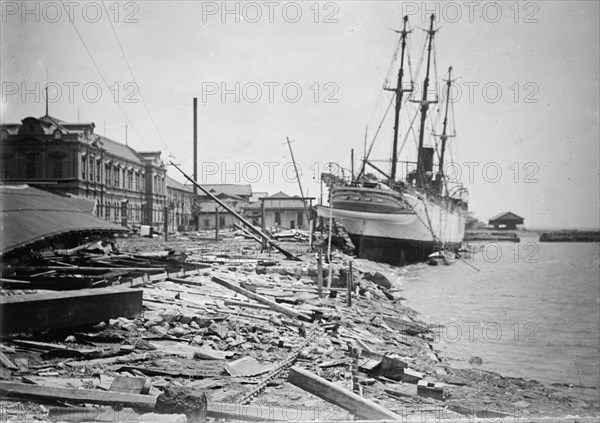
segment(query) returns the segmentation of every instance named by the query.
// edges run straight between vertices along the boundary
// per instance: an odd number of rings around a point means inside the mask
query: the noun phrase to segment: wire
[[[100,69],[83,38],[76,25],[73,18],[69,14],[69,12],[65,5],[63,0],[60,0],[61,4],[65,10],[73,27],[84,47],[93,64],[107,88],[110,90],[110,87],[106,79]],[[153,149],[146,141],[137,129],[124,110],[120,104],[121,103],[117,103],[119,109],[124,116],[129,125],[133,128],[136,133],[146,146],[150,149]]]
[[[164,146],[168,153],[172,155],[172,153],[169,148],[161,134],[151,113],[142,93],[140,86],[137,81],[123,48],[115,29],[111,19],[108,19],[111,28],[116,40],[125,62],[127,67],[136,86],[140,95],[140,97],[148,115],[156,131]],[[109,16],[109,13],[105,4],[104,0],[101,0],[107,16]]]

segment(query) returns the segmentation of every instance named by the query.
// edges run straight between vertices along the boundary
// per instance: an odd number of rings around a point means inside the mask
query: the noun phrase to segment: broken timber
[[[370,400],[362,397],[312,373],[295,365],[290,369],[288,381],[294,385],[350,412],[361,418],[377,420],[403,420],[401,416]]]
[[[3,396],[39,400],[66,401],[76,403],[84,403],[112,405],[117,404],[141,410],[153,410],[156,403],[156,397],[145,395],[120,392],[105,391],[84,389],[76,389],[58,388],[12,382],[3,382],[0,386],[0,392]]]
[[[216,276],[212,276],[212,281],[220,285],[256,301],[260,303],[268,306],[272,309],[288,316],[304,321],[311,322],[312,320],[309,316],[291,309],[287,307],[283,306],[260,295],[252,292]]]
[[[208,196],[235,217],[247,226],[249,230],[263,239],[284,255],[287,258],[291,260],[300,261],[300,259],[283,248],[260,230],[256,228],[248,221],[213,194],[197,183],[185,173],[174,163],[170,161],[170,164],[176,168],[180,173],[196,187],[203,191]]]
[[[93,324],[113,318],[124,317],[129,318],[139,316],[142,311],[142,290],[106,288],[90,289],[9,296],[0,298],[0,326],[2,333],[10,333],[25,332],[31,330],[39,331],[48,329],[70,327]]]

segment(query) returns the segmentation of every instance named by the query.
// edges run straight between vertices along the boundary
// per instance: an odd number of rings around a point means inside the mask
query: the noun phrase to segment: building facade
[[[83,197],[96,201],[95,214],[109,221],[129,226],[143,224],[162,227],[167,199],[166,180],[166,169],[159,152],[138,152],[125,145],[94,133],[95,126],[94,122],[82,123],[69,123],[47,115],[40,118],[27,117],[19,124],[0,124],[0,181],[26,184],[56,193]]]
[[[194,196],[192,188],[181,183],[167,176],[166,179],[168,214],[168,228],[169,232],[184,231],[188,231],[195,230],[195,220],[193,215],[194,205]]]
[[[265,227],[272,230],[283,229],[298,229],[309,230],[309,224],[306,213],[310,206],[307,202],[311,200],[311,198],[292,197],[282,192],[279,192],[270,196],[261,198],[260,201],[250,204],[245,208],[244,215],[255,225],[260,225],[262,214],[262,202],[264,202]]]

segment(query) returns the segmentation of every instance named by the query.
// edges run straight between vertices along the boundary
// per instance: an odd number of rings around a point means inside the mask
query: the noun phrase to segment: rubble
[[[504,377],[478,369],[453,369],[432,352],[433,334],[412,309],[403,306],[398,270],[335,252],[319,273],[316,255],[299,242],[293,252],[302,261],[290,261],[271,251],[263,251],[255,239],[237,239],[236,250],[215,252],[192,236],[180,235],[167,244],[152,239],[119,238],[112,250],[91,252],[84,248],[58,258],[54,252],[35,261],[35,272],[20,262],[17,268],[3,267],[2,280],[16,280],[28,274],[27,284],[37,281],[52,263],[83,279],[100,275],[109,287],[76,290],[91,295],[108,290],[143,294],[141,312],[105,315],[58,325],[50,324],[20,333],[3,332],[1,347],[2,408],[17,416],[15,404],[21,404],[22,417],[79,421],[115,417],[123,409],[140,421],[208,421],[219,419],[247,421],[347,421],[353,419],[395,419],[417,421],[442,414],[448,418],[498,416],[566,416],[576,408],[578,415],[598,415],[598,401],[577,399],[567,388],[550,387],[531,381]],[[3,284],[0,297],[1,301],[69,292],[31,289]],[[332,267],[332,285],[319,291],[319,280],[327,280],[329,263]],[[228,260],[205,260],[209,256],[229,255]],[[224,238],[235,235],[222,231]]]

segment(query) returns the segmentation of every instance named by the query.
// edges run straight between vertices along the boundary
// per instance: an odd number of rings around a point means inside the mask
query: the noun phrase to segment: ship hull
[[[427,260],[427,256],[443,246],[448,250],[458,249],[463,241],[466,215],[460,208],[454,207],[452,210],[448,204],[421,199],[415,195],[361,188],[345,188],[332,191],[332,217],[341,222],[355,246],[355,253],[362,258],[398,265]],[[328,207],[318,206],[318,215],[327,219],[330,211]]]

